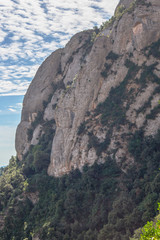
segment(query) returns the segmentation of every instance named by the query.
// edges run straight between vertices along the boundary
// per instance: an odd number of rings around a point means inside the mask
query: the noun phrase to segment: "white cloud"
[[[0,96],[24,95],[41,62],[53,51],[60,47],[63,47],[74,34],[85,29],[89,29],[93,27],[95,23],[99,25],[112,15],[119,0],[64,0],[66,1],[59,0],[55,1],[49,0],[0,0],[0,19],[1,17],[0,26]],[[16,127],[0,126],[0,150],[1,154],[0,165],[7,165],[11,155],[15,155],[14,142]],[[11,114],[15,114],[21,111],[22,106],[21,102],[14,105],[10,104],[7,110]],[[0,110],[2,115],[4,110]],[[101,9],[99,12],[96,7]]]
[[[5,94],[20,94],[25,92],[28,82],[25,86],[21,83],[19,87],[15,82],[18,79],[22,80],[28,78],[33,78],[35,73],[35,68],[53,51],[60,47],[63,47],[68,41],[73,34],[82,30],[92,28],[95,22],[99,25],[107,19],[109,15],[112,15],[119,0],[106,1],[106,0],[97,1],[89,0],[68,0],[64,1],[60,0],[56,1],[50,0],[36,0],[32,1],[24,0],[0,0],[0,6],[1,4],[0,13],[1,18],[0,27],[0,42],[2,43],[0,46],[0,60],[6,65],[0,67],[0,77],[2,85],[0,85],[0,95]],[[96,9],[96,7],[102,9],[100,10]],[[32,67],[36,62],[36,66]],[[14,90],[16,86],[18,90]]]
[[[7,109],[12,112],[17,112],[16,109],[11,108]]]
[[[8,109],[10,112],[15,113],[21,112],[22,108],[22,103],[17,103],[13,106],[9,106]]]
[[[13,3],[11,0],[7,0],[3,1],[5,0],[0,0],[0,3],[1,7],[10,7],[14,4]]]
[[[0,29],[0,30],[0,42],[3,42],[4,41],[6,36],[7,36],[7,33],[1,30],[3,29]]]
[[[9,81],[0,80],[0,96],[18,95],[24,95],[30,83],[30,81],[25,81],[17,82],[18,80],[14,82],[7,80]]]

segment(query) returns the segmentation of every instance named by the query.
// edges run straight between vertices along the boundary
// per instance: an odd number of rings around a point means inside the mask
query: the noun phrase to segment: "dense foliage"
[[[148,221],[143,228],[140,228],[136,230],[133,236],[133,237],[130,238],[130,240],[158,240],[160,239],[160,203],[158,203],[158,209],[159,213],[152,221]]]
[[[30,162],[26,161],[21,164],[14,158],[11,159],[9,166],[5,169],[3,174],[0,178],[0,199],[1,215],[5,214],[4,227],[0,232],[1,240],[16,239],[14,240],[27,239],[32,239],[33,234],[39,234],[41,239],[54,240],[64,239],[67,240],[85,240],[89,239],[96,240],[126,240],[132,235],[134,230],[143,225],[156,214],[156,203],[160,198],[159,194],[160,174],[159,170],[160,166],[160,133],[157,134],[155,138],[150,137],[148,138],[144,137],[142,130],[129,137],[129,150],[135,157],[136,164],[125,173],[121,171],[113,159],[106,159],[105,164],[99,164],[95,163],[92,167],[84,166],[83,173],[78,170],[74,170],[68,175],[58,178],[49,177],[46,173],[46,167],[42,168],[37,164],[47,161],[47,155],[41,156],[42,152],[42,147],[35,146],[26,158],[31,158]],[[32,202],[30,196],[31,192],[34,196],[38,196],[36,201]]]
[[[5,167],[0,167],[0,176],[3,174],[4,168]]]
[[[152,239],[156,240],[160,239],[160,221],[157,221],[156,225],[155,223],[154,225],[153,221],[149,222],[147,222],[147,223],[142,230],[142,234],[140,240],[148,240]]]

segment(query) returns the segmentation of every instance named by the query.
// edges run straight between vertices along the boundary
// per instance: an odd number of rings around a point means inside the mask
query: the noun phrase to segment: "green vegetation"
[[[53,94],[52,95],[57,91],[55,90],[61,89],[65,90],[65,85],[63,81],[64,80],[60,81],[56,83],[53,82],[52,85],[53,90]]]
[[[116,11],[114,16],[110,17],[112,18],[102,24],[100,27],[100,31],[103,31],[104,29],[109,27],[113,25],[113,24],[116,20],[119,21],[120,19],[123,15],[123,14],[127,12],[127,11],[124,6],[125,5],[119,5],[119,7],[117,7]]]
[[[104,152],[106,150],[110,143],[110,137],[109,132],[107,133],[104,141],[103,142],[99,142],[98,138],[92,133],[94,132],[90,132],[88,135],[89,137],[88,149],[93,148],[91,147],[95,148],[97,156],[99,157],[103,151]]]
[[[153,82],[160,83],[160,79],[154,74],[155,67],[156,67],[158,63],[157,62],[151,65],[147,66],[146,65],[142,66],[142,72],[140,77],[141,78],[136,81],[141,84],[141,89],[145,87],[147,82],[151,82],[151,81]]]
[[[139,0],[134,0],[130,5],[128,8],[124,8],[126,7],[122,4],[118,6],[116,10],[115,15],[111,17],[112,18],[102,24],[100,27],[100,31],[103,31],[104,29],[109,27],[112,26],[115,21],[119,21],[124,14],[127,13],[132,13],[135,8],[135,7]]]
[[[120,56],[112,51],[110,51],[106,58],[106,60],[110,59],[114,61],[118,59],[119,57]]]
[[[157,105],[152,111],[151,109],[151,113],[146,116],[147,119],[155,119],[158,114],[160,111],[160,105]]]
[[[125,12],[125,6],[121,4],[121,5],[118,6],[115,12],[115,15],[114,16],[117,20],[121,18]]]
[[[106,56],[106,63],[104,65],[104,69],[101,73],[102,77],[107,78],[109,71],[112,65],[120,56],[112,51],[111,50],[107,56]],[[111,61],[107,62],[109,59]]]
[[[51,148],[53,139],[55,132],[54,127],[53,129],[54,120],[52,120],[47,122],[43,125],[43,127],[44,133],[39,140],[39,143],[35,146],[33,146],[31,145],[29,153],[26,155],[23,161],[23,167],[22,165],[23,172],[27,177],[34,174],[38,172],[45,171],[47,170],[50,159]]]
[[[20,195],[23,191],[25,183],[25,178],[23,174],[22,173],[22,169],[20,169],[16,163],[16,158],[12,157],[10,160],[9,164],[3,171],[3,172],[2,176],[0,176],[0,191],[1,189],[0,196],[0,210],[6,209],[5,208],[6,206],[12,204],[16,201],[16,197]]]
[[[0,176],[3,174],[4,168],[5,167],[0,167]]]
[[[91,39],[92,44],[100,32],[100,29],[96,26],[93,27],[93,32],[91,38]]]
[[[104,35],[100,33],[107,28],[111,28],[116,21],[115,27],[117,27],[119,21],[122,17],[123,15],[127,13],[129,14],[133,13],[133,12],[135,8],[136,7],[140,5],[147,6],[145,7],[149,7],[153,4],[149,3],[147,3],[146,0],[133,0],[130,4],[128,8],[127,8],[122,4],[119,5],[116,9],[114,16],[113,16],[108,20],[102,23],[102,24],[98,29],[96,25],[93,29],[94,30],[92,34],[91,41],[91,43],[93,43],[97,37],[103,36]],[[109,36],[110,35],[106,36],[109,37]],[[158,55],[157,53],[156,55]],[[111,31],[112,33],[112,30]]]
[[[128,8],[124,8],[126,7],[122,4],[118,6],[115,12],[114,16],[113,16],[108,20],[105,22],[104,21],[98,30],[96,26],[94,29],[94,30],[96,29],[93,34],[92,39],[92,43],[96,38],[96,37],[100,36],[99,34],[105,29],[113,26],[113,25],[116,21],[116,25],[115,28],[117,25],[117,23],[122,17],[125,13],[132,14],[136,6],[142,5],[148,7],[149,7],[153,4],[149,3],[147,3],[146,0],[133,0],[130,4]]]
[[[127,240],[132,236],[131,240],[148,240],[154,237],[155,240],[160,239],[160,220],[149,222],[157,213],[157,203],[160,199],[160,130],[155,137],[145,137],[143,129],[127,135],[129,153],[134,157],[134,164],[124,172],[120,169],[115,160],[115,153],[112,151],[112,157],[104,159],[104,164],[99,164],[95,163],[91,166],[85,165],[82,172],[77,169],[60,178],[48,177],[47,172],[51,150],[52,141],[55,133],[54,126],[54,120],[46,122],[43,121],[43,114],[39,113],[36,119],[32,124],[32,128],[28,132],[28,138],[31,140],[35,127],[40,123],[43,124],[44,133],[40,139],[38,145],[32,146],[22,162],[19,162],[16,158],[12,157],[8,166],[0,171],[0,216],[5,216],[4,221],[4,227],[0,231],[0,240],[32,240],[34,236],[39,235],[43,240]],[[126,95],[128,81],[134,79],[140,68],[127,58],[125,65],[128,69],[127,75],[122,83],[118,86],[112,88],[108,97],[103,103],[99,104],[95,112],[95,116],[101,114],[100,123],[110,129],[107,133],[104,142],[99,142],[99,140],[91,131],[89,134],[89,141],[88,148],[94,147],[98,157],[105,151],[110,142],[111,135],[114,127],[118,127],[126,122],[125,116],[127,108],[123,103],[126,99]],[[147,81],[159,82],[159,79],[153,74],[156,64],[149,66],[142,66],[142,72],[139,82],[142,88]],[[106,61],[114,61],[118,59],[118,55],[111,51],[106,58]],[[88,130],[85,122],[80,125],[78,132],[78,136]],[[154,119],[159,110],[159,105],[146,118]],[[133,236],[134,230],[143,226],[145,227],[137,233]],[[77,75],[70,83],[68,89],[72,88]],[[154,49],[156,45],[152,47],[152,55],[157,56]],[[35,196],[36,200],[35,202],[31,199],[31,195]],[[53,86],[55,91],[61,86]],[[159,93],[159,87],[155,90]],[[105,64],[106,69],[110,67]],[[74,59],[70,58],[70,63]],[[151,97],[147,104],[151,102]],[[44,107],[48,104],[44,102]]]
[[[110,51],[108,55],[106,57],[106,63],[104,65],[104,69],[101,73],[102,77],[106,78],[108,75],[110,69],[112,65],[119,57],[119,55],[111,51]],[[107,60],[110,60],[108,64],[107,61]]]
[[[125,115],[126,109],[123,105],[123,103],[126,97],[126,86],[129,80],[135,77],[139,69],[139,67],[129,60],[127,59],[125,63],[126,67],[128,68],[128,72],[124,80],[120,84],[120,85],[114,88],[112,88],[109,94],[109,95],[104,102],[99,104],[96,109],[95,111],[96,115],[100,114],[101,113],[102,114],[101,121],[102,124],[105,125],[109,124],[112,127],[117,125],[118,126],[121,124],[125,124]],[[118,56],[112,53],[110,53],[108,57],[107,55],[107,58],[111,58],[117,59]]]
[[[105,63],[104,65],[105,69],[101,72],[101,76],[105,78],[107,78],[109,71],[112,65],[112,64]]]
[[[160,51],[160,38],[158,41],[154,42],[148,47],[147,46],[144,50],[144,54],[148,57],[152,55],[154,57],[158,59],[159,59]]]
[[[71,173],[60,178],[49,177],[46,173],[48,162],[48,154],[51,148],[50,143],[51,135],[44,135],[39,145],[32,148],[24,161],[20,162],[12,158],[8,167],[4,169],[4,173],[0,178],[0,203],[1,215],[6,214],[4,227],[0,232],[1,240],[13,239],[17,240],[26,239],[31,240],[34,234],[39,234],[42,240],[60,240],[78,240],[90,239],[101,240],[127,240],[132,236],[135,229],[142,226],[149,220],[156,215],[156,207],[157,201],[160,201],[160,190],[159,186],[160,182],[160,164],[159,160],[160,156],[160,131],[154,138],[150,137],[145,138],[142,130],[128,136],[128,147],[135,160],[135,165],[129,168],[127,173],[122,172],[115,162],[114,158],[108,158],[103,165],[95,163],[92,167],[84,166],[82,174],[78,169],[70,172]],[[39,200],[33,204],[29,197],[29,193],[33,194],[38,192]]]
[[[103,126],[107,126],[109,127],[109,131],[107,132],[106,137],[104,141],[100,143],[96,136],[95,137],[93,133],[89,133],[89,143],[88,148],[94,147],[98,156],[100,156],[102,152],[104,152],[107,148],[110,143],[110,139],[112,135],[113,127],[119,128],[121,124],[122,125],[123,125],[127,122],[126,117],[127,106],[124,106],[124,101],[127,100],[128,104],[133,99],[126,99],[127,95],[127,85],[130,80],[134,79],[136,75],[140,68],[138,66],[128,59],[126,59],[125,65],[128,69],[126,76],[119,86],[112,88],[109,94],[109,95],[104,102],[99,104],[95,110],[95,116],[101,114],[101,116],[100,121]],[[106,60],[116,61],[119,57],[120,56],[111,51],[111,52],[107,55]],[[82,126],[80,126],[80,130],[84,130],[85,128],[85,124],[84,122]],[[105,76],[106,73],[107,75],[108,70],[109,69],[105,70],[101,74]]]
[[[147,222],[147,223],[142,230],[142,234],[140,238],[140,240],[151,240],[149,239],[159,240],[160,238],[160,221],[159,219],[155,225],[151,220],[151,222]]]
[[[84,133],[85,129],[85,122],[82,122],[79,127],[78,130],[77,134],[80,135],[83,133]]]
[[[152,45],[150,47],[148,54],[148,56],[153,55],[151,56],[155,56],[154,57],[159,59],[160,51],[160,39],[156,42],[152,43]]]
[[[147,3],[147,1],[145,0],[136,0],[136,5],[143,5],[148,7],[152,6],[151,2]]]
[[[14,205],[12,205],[12,218],[10,217],[11,211],[6,218],[5,227],[0,233],[3,239],[10,239],[14,238],[18,240],[26,237],[30,240],[33,232],[39,232],[42,239],[53,239],[53,235],[57,239],[76,239],[77,235],[81,239],[86,239],[92,229],[100,229],[107,220],[107,213],[109,208],[111,208],[110,202],[115,194],[116,188],[118,182],[117,179],[121,172],[113,161],[108,161],[103,165],[94,164],[91,168],[85,166],[83,175],[79,170],[72,171],[68,176],[64,176],[61,178],[55,178],[47,176],[44,172],[35,174],[27,178],[27,186],[25,189],[26,194],[33,191],[39,191],[39,201],[35,206],[27,199],[24,201],[17,201],[16,209],[14,209]],[[92,232],[94,238],[96,239],[96,235],[98,234],[98,230]],[[3,208],[5,211],[5,207],[11,208],[10,201]],[[24,224],[27,226],[26,231],[24,231]],[[25,209],[25,210],[21,217],[21,212]],[[22,187],[24,188],[24,183]]]
[[[129,239],[132,240],[158,240],[160,239],[160,203],[158,203],[158,208],[159,214],[152,220],[154,221],[148,221],[143,228],[138,228],[140,229],[135,230],[134,234],[132,238]]]

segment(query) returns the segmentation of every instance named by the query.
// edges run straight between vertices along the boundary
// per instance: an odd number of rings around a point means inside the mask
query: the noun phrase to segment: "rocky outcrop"
[[[103,162],[107,156],[114,157],[124,172],[128,165],[133,164],[133,160],[127,149],[127,134],[132,133],[143,127],[146,135],[154,135],[158,130],[160,126],[159,110],[158,109],[160,96],[159,91],[160,59],[156,56],[160,46],[158,40],[160,39],[159,22],[159,17],[160,3],[158,0],[138,1],[129,1],[121,0],[112,19],[102,27],[99,33],[92,30],[82,32],[75,35],[69,42],[64,49],[58,50],[50,55],[40,67],[27,92],[24,99],[21,122],[17,128],[16,141],[16,148],[18,157],[21,161],[32,145],[38,144],[40,138],[45,132],[44,127],[49,121],[53,121],[54,134],[48,171],[48,175],[60,176],[68,172],[73,168],[82,168],[86,163],[90,165],[96,161]],[[39,121],[39,113],[42,119]],[[105,103],[109,106],[107,109]]]

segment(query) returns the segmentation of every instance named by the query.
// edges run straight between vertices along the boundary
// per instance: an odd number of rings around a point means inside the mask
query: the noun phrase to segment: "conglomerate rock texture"
[[[160,116],[159,105],[160,93],[159,89],[160,77],[160,33],[159,24],[160,0],[132,1],[121,0],[115,12],[115,16],[99,30],[92,30],[84,31],[73,36],[64,49],[60,49],[51,54],[39,68],[25,96],[23,104],[22,117],[21,121],[17,129],[16,138],[16,149],[19,160],[23,160],[31,145],[37,145],[40,138],[45,132],[44,127],[48,122],[52,123],[52,127],[55,131],[53,138],[50,160],[48,171],[48,175],[60,176],[68,172],[73,168],[81,168],[87,163],[91,166],[95,161],[104,162],[107,157],[114,157],[124,172],[134,161],[127,148],[128,135],[139,129],[143,129],[146,136],[153,135],[157,132],[160,126]],[[38,121],[38,115],[41,115],[41,121]],[[29,131],[33,133],[29,136]]]

